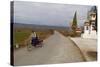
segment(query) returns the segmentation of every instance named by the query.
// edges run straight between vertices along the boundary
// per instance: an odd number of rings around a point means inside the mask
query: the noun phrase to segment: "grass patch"
[[[66,36],[75,37],[80,37],[81,35],[81,33],[76,33],[76,34],[72,31],[62,30],[58,30],[58,32],[59,32],[65,36],[68,37]]]
[[[29,32],[22,31],[20,32],[14,32],[14,43],[20,43],[24,40],[27,39],[30,34]]]
[[[23,28],[17,28],[13,30],[13,45],[17,44],[15,43],[19,44],[20,47],[25,46],[26,46],[27,40],[31,34],[33,29]],[[40,31],[38,30],[34,32],[38,33],[37,34],[39,38],[40,39],[44,40],[45,39],[54,33],[53,32],[52,30],[48,30]]]
[[[20,29],[17,29],[13,31],[13,44],[19,43],[17,44],[22,44],[25,40],[26,39],[30,36],[31,32],[31,31],[26,30],[22,29],[18,30]]]

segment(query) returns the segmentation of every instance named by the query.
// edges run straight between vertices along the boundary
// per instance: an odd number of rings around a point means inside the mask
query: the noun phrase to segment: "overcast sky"
[[[59,26],[69,26],[71,22],[73,19],[73,17],[76,10],[77,12],[77,20],[79,25],[83,25],[84,22],[87,18],[87,13],[90,9],[92,6],[75,5],[59,4],[50,3],[46,3],[32,2],[16,1],[14,3],[14,23],[18,23],[31,24],[37,24],[44,25]]]

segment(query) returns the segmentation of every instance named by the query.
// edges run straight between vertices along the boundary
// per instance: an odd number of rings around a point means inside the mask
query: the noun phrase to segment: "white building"
[[[82,38],[87,38],[96,39],[97,38],[96,25],[95,27],[96,21],[96,13],[94,12],[90,12],[89,14],[89,18],[84,24],[84,33],[82,34]]]

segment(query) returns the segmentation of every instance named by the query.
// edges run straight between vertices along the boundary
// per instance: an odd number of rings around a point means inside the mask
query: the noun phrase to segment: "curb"
[[[87,61],[82,51],[81,50],[73,40],[69,37],[70,41],[72,41],[73,45],[74,43],[75,45],[80,51],[80,52],[82,55],[84,61]]]

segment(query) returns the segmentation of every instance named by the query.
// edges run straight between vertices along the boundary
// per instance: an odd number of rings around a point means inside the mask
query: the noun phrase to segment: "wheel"
[[[41,42],[41,43],[36,46],[40,47],[43,47],[43,42]]]
[[[31,51],[33,46],[30,44],[27,45],[27,50],[30,51]]]

